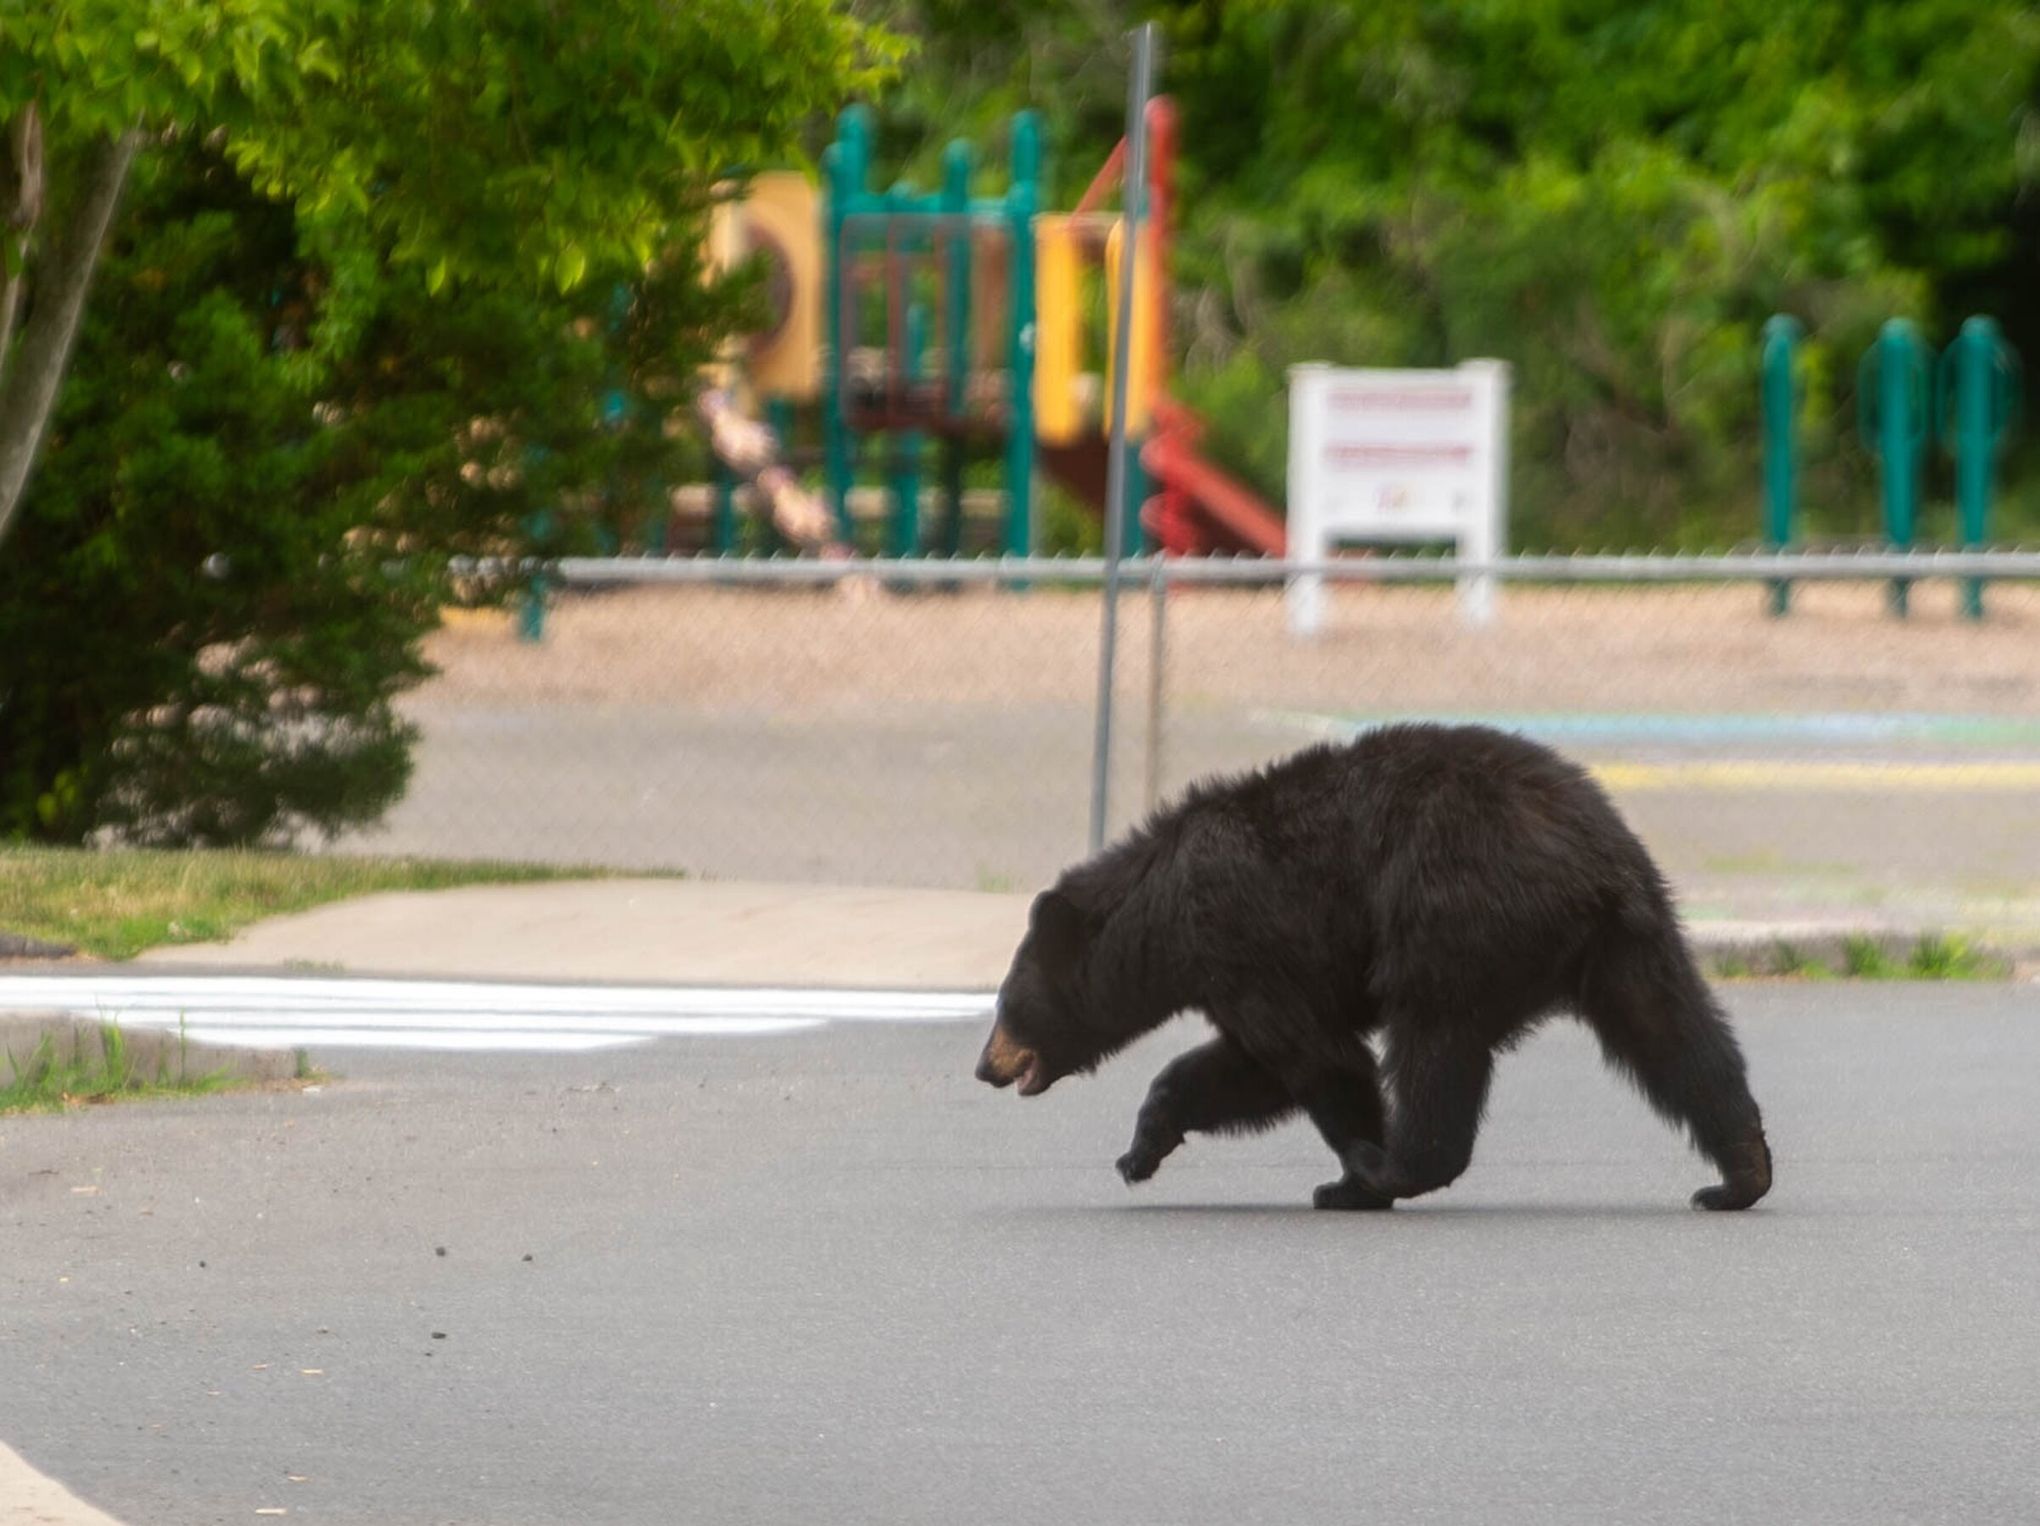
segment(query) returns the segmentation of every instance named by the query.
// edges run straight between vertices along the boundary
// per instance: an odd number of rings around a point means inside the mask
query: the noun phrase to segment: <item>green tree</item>
[[[1974,301],[2001,313],[2015,341],[2040,349],[2040,307],[2027,274],[2040,251],[2040,226],[2029,210],[2040,174],[2040,13],[2014,0],[1785,0],[1758,8],[1683,0],[1055,0],[1027,8],[897,0],[873,12],[924,43],[893,120],[898,152],[926,154],[961,121],[978,127],[1018,104],[1048,109],[1060,195],[1071,197],[1120,132],[1125,30],[1142,18],[1163,26],[1162,86],[1177,99],[1182,123],[1177,325],[1183,390],[1210,418],[1214,449],[1279,498],[1286,452],[1284,377],[1295,361],[1427,366],[1485,354],[1510,360],[1516,372],[1516,537],[1525,544],[1625,544],[1719,539],[1754,526],[1756,354],[1762,320],[1781,309],[1807,320],[1813,500],[1838,500],[1866,465],[1850,445],[1854,359],[1884,317],[1905,313],[1944,333]]]
[[[1839,434],[1856,354],[1882,318],[1902,312],[1935,324],[1949,292],[2012,253],[2010,210],[2034,174],[2026,124],[2040,75],[2040,20],[2024,5],[1784,0],[1759,10],[1668,0],[1652,4],[1539,0],[1441,8],[1408,1],[1326,7],[1264,2],[1178,10],[1172,83],[1192,100],[1231,99],[1246,109],[1198,115],[1190,132],[1205,193],[1188,275],[1226,294],[1201,310],[1192,340],[1198,368],[1221,397],[1278,387],[1285,365],[1300,358],[1433,364],[1482,352],[1508,358],[1518,370],[1518,493],[1535,537],[1567,544],[1714,538],[1725,525],[1752,524],[1756,334],[1771,311],[1796,311],[1812,324],[1810,417],[1828,445]],[[1279,460],[1280,431],[1228,422],[1234,447],[1266,476]]]
[[[699,257],[715,183],[732,169],[785,152],[806,118],[864,80],[876,41],[818,0],[669,7],[647,1],[580,24],[545,6],[334,6],[292,12],[295,75],[234,95],[221,119],[204,114],[99,139],[41,162],[85,165],[117,143],[131,203],[90,241],[97,296],[77,303],[62,348],[76,366],[32,432],[49,442],[0,563],[0,833],[78,841],[101,829],[162,843],[277,841],[373,819],[403,788],[412,737],[394,702],[423,672],[418,643],[447,600],[496,592],[448,570],[457,556],[592,548],[630,530],[665,482],[699,472],[698,446],[668,425],[702,363],[737,323],[745,283],[702,284]],[[28,312],[0,392],[12,387],[72,249],[54,192],[28,230]],[[52,123],[46,84],[32,115]]]
[[[0,648],[18,657],[0,689],[0,831],[71,842],[99,829],[158,844],[268,842],[371,820],[402,792],[413,737],[395,702],[425,671],[417,645],[449,598],[492,596],[499,584],[450,574],[455,557],[594,549],[636,532],[663,484],[700,474],[699,446],[666,425],[696,366],[734,322],[742,288],[705,289],[686,260],[561,294],[454,285],[434,295],[415,268],[358,293],[348,349],[313,362],[309,346],[329,285],[327,267],[304,253],[292,209],[258,194],[214,149],[186,140],[137,166],[126,212],[108,245],[49,445],[0,573]]]
[[[881,40],[828,0],[625,0],[599,7],[563,7],[546,0],[222,0],[201,6],[146,0],[9,0],[0,11],[0,115],[9,149],[0,195],[6,285],[0,292],[0,537],[16,513],[81,321],[92,275],[136,155],[174,131],[217,133],[230,160],[267,194],[294,202],[334,284],[314,344],[342,347],[382,263],[420,267],[435,289],[456,278],[483,284],[577,286],[593,269],[647,260],[704,207],[719,174],[784,150],[808,118],[869,81]]]

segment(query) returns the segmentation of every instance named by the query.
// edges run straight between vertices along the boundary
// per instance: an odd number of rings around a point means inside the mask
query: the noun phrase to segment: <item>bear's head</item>
[[[998,995],[994,1024],[975,1069],[977,1078],[999,1089],[1016,1083],[1020,1096],[1037,1096],[1065,1075],[1092,1067],[1115,1045],[1098,1040],[1084,959],[1091,936],[1090,920],[1063,888],[1044,891],[1033,903],[1028,926]]]

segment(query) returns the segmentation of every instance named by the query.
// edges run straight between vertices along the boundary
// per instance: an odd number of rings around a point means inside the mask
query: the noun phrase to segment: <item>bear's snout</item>
[[[975,1071],[976,1078],[996,1088],[1003,1088],[1020,1081],[1021,1095],[1031,1095],[1041,1089],[1039,1058],[1036,1051],[1015,1041],[1002,1025],[995,1024],[982,1052]]]

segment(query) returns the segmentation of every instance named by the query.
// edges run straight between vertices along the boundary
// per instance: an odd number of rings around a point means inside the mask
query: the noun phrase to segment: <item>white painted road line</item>
[[[245,1026],[228,1028],[200,1026],[183,1030],[193,1044],[263,1050],[306,1048],[368,1048],[478,1053],[576,1053],[631,1046],[651,1042],[648,1036],[593,1033],[535,1032],[502,1033],[479,1031],[376,1029],[333,1027]],[[793,1024],[791,1029],[818,1024]]]
[[[873,1023],[981,1022],[991,1013],[992,996],[979,992],[822,991],[790,988],[678,988],[253,976],[166,975],[86,972],[80,974],[0,976],[0,1011],[60,1014],[135,1028],[180,1032],[195,1042],[267,1049],[302,1047],[367,1047],[484,1052],[593,1050],[665,1038],[772,1036],[839,1022]]]

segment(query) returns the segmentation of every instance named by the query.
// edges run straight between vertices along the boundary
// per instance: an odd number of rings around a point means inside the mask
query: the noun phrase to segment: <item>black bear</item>
[[[1304,1110],[1343,1165],[1344,1175],[1315,1193],[1319,1208],[1375,1209],[1449,1185],[1471,1159],[1495,1058],[1547,1014],[1571,1010],[1595,1031],[1606,1055],[1719,1169],[1722,1179],[1692,1197],[1703,1209],[1747,1209],[1770,1189],[1771,1157],[1739,1048],[1684,942],[1665,883],[1643,846],[1584,772],[1538,744],[1486,728],[1406,724],[1377,729],[1348,744],[1318,746],[1243,778],[1204,783],[1122,842],[1064,874],[1035,900],[975,1073],[1030,1097],[1100,1061],[1181,1011],[1201,1011],[1218,1036],[1167,1065],[1154,1081],[1118,1169],[1129,1184],[1148,1179],[1189,1132],[1248,1133]]]

